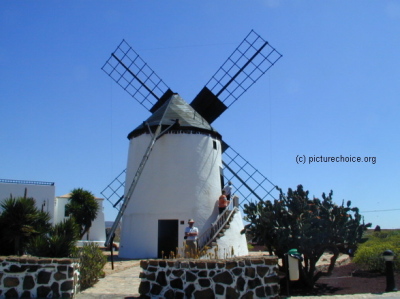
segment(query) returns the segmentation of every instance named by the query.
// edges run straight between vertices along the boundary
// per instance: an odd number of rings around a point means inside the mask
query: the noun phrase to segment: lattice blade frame
[[[102,196],[112,204],[115,208],[119,210],[118,206],[114,206],[121,198],[124,194],[125,184],[126,173],[126,169],[124,169],[106,188],[102,191],[101,192]]]
[[[230,147],[223,152],[224,172],[224,178],[226,182],[231,181],[233,185],[233,193],[239,196],[239,204],[242,209],[245,203],[253,202],[257,203],[260,199],[261,201],[279,199],[279,194],[275,184],[262,174],[238,153]]]
[[[149,111],[166,92],[169,88],[153,70],[148,65],[132,48],[124,39],[120,44],[103,66],[102,69],[107,74],[135,99]]]
[[[266,41],[260,37],[257,33],[252,30],[235,50],[207,83],[206,87],[210,90],[228,107],[230,106],[246,91],[264,74],[283,56]]]

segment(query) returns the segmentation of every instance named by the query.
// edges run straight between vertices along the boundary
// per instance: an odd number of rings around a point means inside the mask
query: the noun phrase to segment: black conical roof
[[[208,122],[177,94],[173,94],[169,100],[168,100],[145,121],[130,133],[127,137],[130,139],[140,135],[147,131],[147,127],[146,122],[153,129],[159,125],[161,120],[163,119],[162,125],[167,127],[173,124],[178,120],[180,125],[179,128],[175,127],[172,129],[184,131],[192,131],[207,132],[219,137],[220,137],[219,133],[214,130]]]

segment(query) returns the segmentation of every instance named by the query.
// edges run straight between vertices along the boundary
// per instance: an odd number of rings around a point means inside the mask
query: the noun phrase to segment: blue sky
[[[333,190],[336,203],[349,200],[362,211],[366,221],[385,228],[400,228],[400,205],[397,190],[400,180],[399,110],[400,80],[400,3],[396,1],[290,1],[268,0],[240,1],[236,0],[170,1],[14,1],[2,0],[0,7],[0,178],[7,179],[49,181],[56,182],[56,195],[62,195],[77,187],[88,189],[98,196],[111,180],[125,168],[128,145],[127,134],[149,116],[148,112],[106,75],[101,68],[123,37],[172,89],[190,102],[252,28],[283,55],[281,60],[213,124],[230,145],[273,182],[285,190],[301,184],[316,197]],[[319,156],[376,157],[376,163],[354,163],[338,162],[296,164],[297,155],[308,157]],[[110,204],[105,202],[106,220],[113,220],[116,214]]]

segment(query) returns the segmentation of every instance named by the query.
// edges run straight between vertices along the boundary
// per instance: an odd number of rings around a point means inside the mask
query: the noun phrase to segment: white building
[[[68,218],[65,212],[65,206],[68,202],[69,194],[56,197],[55,194],[55,184],[52,182],[30,181],[0,179],[0,203],[11,196],[13,197],[22,197],[27,196],[35,199],[36,205],[38,209],[49,213],[53,224],[58,223]],[[82,240],[98,241],[102,244],[104,244],[106,238],[105,231],[105,222],[103,208],[103,198],[95,198],[99,203],[100,208],[97,217],[93,222],[89,234],[89,238],[85,235]]]
[[[6,199],[10,198],[10,196],[14,197],[24,197],[25,195],[28,197],[34,198],[38,209],[49,213],[51,217],[51,222],[54,223],[55,203],[55,183],[51,182],[33,181],[14,180],[0,179],[0,202],[2,202]]]
[[[96,219],[92,223],[89,233],[88,237],[86,233],[81,240],[90,241],[97,241],[102,247],[106,239],[105,226],[105,219],[103,209],[103,198],[99,198],[95,197],[99,204],[100,208],[97,215]],[[65,207],[70,197],[70,193],[62,196],[57,196],[55,202],[55,212],[57,223],[70,218],[66,211]]]

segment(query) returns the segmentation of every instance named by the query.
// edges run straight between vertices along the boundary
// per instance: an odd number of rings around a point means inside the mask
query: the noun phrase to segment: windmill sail
[[[192,102],[191,106],[196,110],[211,124],[217,118],[229,107],[281,58],[282,56],[279,52],[252,30],[228,58],[212,77]]]
[[[232,181],[235,189],[235,194],[239,196],[240,200],[239,205],[243,207],[243,204],[254,201],[273,199],[277,199],[279,195],[275,184],[265,176],[245,159],[240,154],[230,147],[228,147],[223,154],[224,178],[228,181]]]
[[[121,173],[116,176],[101,192],[102,196],[113,205],[113,207],[119,210],[118,204],[123,198],[124,194],[125,182],[126,173],[126,169],[124,169]]]
[[[167,100],[172,96],[172,92],[164,82],[132,48],[124,39],[101,68],[106,73],[137,101],[148,110],[153,112]]]

